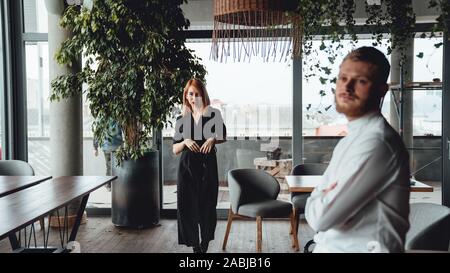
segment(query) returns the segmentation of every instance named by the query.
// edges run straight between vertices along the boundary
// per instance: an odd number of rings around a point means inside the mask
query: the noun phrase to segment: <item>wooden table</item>
[[[90,194],[90,193],[113,180],[117,178],[116,176],[65,176],[52,179],[48,181],[8,195],[0,199],[0,240],[9,236],[11,244],[13,250],[17,250],[20,246],[16,237],[15,232],[35,222],[53,211],[64,207],[75,200],[82,198],[80,206],[78,210],[76,219],[69,237],[67,236],[68,241],[74,241]]]
[[[0,176],[0,197],[3,197],[21,190],[31,187],[51,178],[51,176]]]
[[[317,185],[321,182],[322,176],[307,175],[303,176],[298,176],[289,175],[285,176],[290,192],[303,192],[308,193],[312,192]],[[430,186],[416,180],[412,180],[411,192],[433,192],[433,187]]]

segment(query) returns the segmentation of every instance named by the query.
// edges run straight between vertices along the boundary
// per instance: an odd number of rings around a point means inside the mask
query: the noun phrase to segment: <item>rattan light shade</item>
[[[290,11],[294,11],[298,5],[298,1],[294,0],[214,0],[214,23],[213,38],[211,52],[211,58],[219,61],[223,61],[230,57],[238,61],[249,61],[252,56],[260,56],[266,61],[271,59],[278,60],[286,59],[290,52],[292,56],[299,56],[301,49],[301,42],[302,32],[300,27],[300,21],[298,17],[294,17]]]

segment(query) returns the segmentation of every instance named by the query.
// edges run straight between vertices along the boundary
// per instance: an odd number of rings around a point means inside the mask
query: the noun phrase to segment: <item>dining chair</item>
[[[410,213],[409,218],[410,224],[410,228],[406,235],[405,250],[434,250],[449,251],[450,233],[450,208],[442,205],[428,203],[412,203],[410,206]]]
[[[30,164],[24,161],[18,160],[1,160],[0,163],[0,175],[5,176],[32,176],[34,175],[34,171]]]
[[[225,251],[233,220],[238,219],[256,219],[256,224],[257,228],[256,251],[261,253],[262,247],[262,220],[268,218],[289,218],[291,230],[293,229],[294,217],[291,203],[277,199],[280,190],[280,186],[278,182],[274,177],[262,170],[256,169],[235,169],[229,171],[228,178],[230,197],[230,208],[228,212],[228,220],[222,248]],[[293,242],[297,241],[295,232],[292,236]]]
[[[30,164],[24,161],[18,160],[0,160],[0,175],[5,176],[31,176],[35,175],[35,174],[34,170]],[[44,220],[43,218],[39,220],[39,221],[41,228],[41,230],[44,226]]]

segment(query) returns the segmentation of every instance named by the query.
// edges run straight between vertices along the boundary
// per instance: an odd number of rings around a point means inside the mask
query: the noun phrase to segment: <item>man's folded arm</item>
[[[395,156],[386,144],[376,139],[374,143],[370,143],[366,149],[361,149],[361,156],[358,164],[344,180],[337,181],[336,194],[332,191],[325,195],[321,190],[315,191],[308,200],[305,212],[308,222],[313,229],[317,231],[324,231],[333,228],[338,228],[346,222],[372,200],[394,180],[390,176],[397,165]]]

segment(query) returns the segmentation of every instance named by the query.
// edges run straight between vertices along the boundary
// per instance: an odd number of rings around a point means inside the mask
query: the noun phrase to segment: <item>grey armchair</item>
[[[288,202],[276,200],[280,190],[280,186],[277,180],[272,176],[264,171],[256,169],[235,169],[228,172],[228,178],[230,197],[230,207],[228,215],[228,221],[222,248],[225,251],[233,219],[243,218],[256,218],[257,228],[257,233],[256,248],[257,252],[261,252],[262,236],[262,218],[289,218],[292,230],[294,217],[292,207],[292,205]],[[293,234],[293,241],[297,242],[296,234]]]
[[[291,200],[293,207],[294,221],[295,233],[298,234],[299,218],[300,214],[304,214],[307,199],[310,195],[310,193],[300,193],[291,193]],[[292,175],[323,175],[323,174],[328,166],[327,164],[319,163],[306,163],[304,164],[296,165],[292,170]],[[297,247],[299,244],[297,241]]]
[[[30,164],[24,161],[16,160],[1,160],[0,163],[0,175],[5,176],[32,176],[34,175],[34,171]]]
[[[5,176],[32,176],[35,174],[33,169],[30,164],[24,161],[18,160],[0,160],[0,175]],[[42,229],[44,226],[44,220],[43,218],[39,220],[39,222]]]
[[[413,203],[410,207],[410,213],[409,217],[410,223],[410,229],[406,236],[405,250],[434,250],[449,251],[450,234],[450,208],[440,205],[428,203]]]

